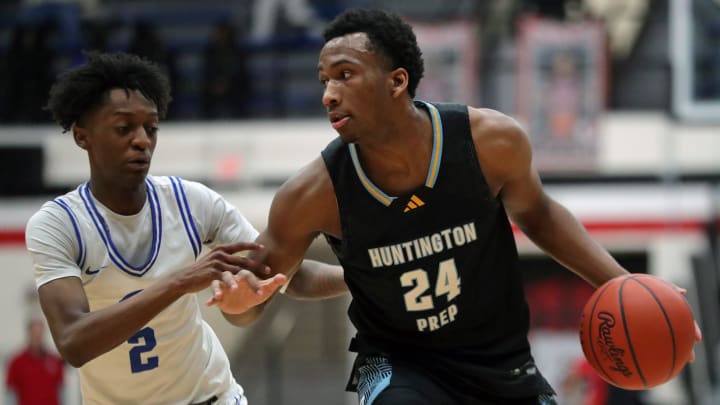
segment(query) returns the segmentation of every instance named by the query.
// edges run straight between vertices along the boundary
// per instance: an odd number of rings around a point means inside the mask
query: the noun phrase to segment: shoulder
[[[276,194],[276,199],[286,200],[292,200],[298,203],[309,203],[328,195],[334,195],[331,180],[326,165],[321,157],[317,157],[302,168],[281,186]]]
[[[46,203],[30,217],[25,226],[25,243],[26,249],[31,252],[46,252],[54,249],[56,254],[61,252],[69,254],[78,244],[79,233],[82,227],[78,221],[84,222],[84,219],[76,217],[77,211],[73,211],[68,204],[61,205],[59,202],[64,200],[55,200]]]
[[[72,223],[71,215],[74,215],[74,209],[73,204],[65,199],[57,198],[57,199],[45,202],[29,219],[26,225],[26,233],[31,233],[42,230],[54,229],[56,230],[64,228]]]
[[[476,145],[485,148],[490,148],[500,151],[518,146],[518,144],[524,144],[528,142],[526,133],[516,120],[509,116],[493,109],[468,107],[469,119],[473,137]]]
[[[202,203],[216,200],[222,196],[201,182],[187,179],[175,176],[147,176],[158,191],[174,196],[177,199],[184,199],[191,203]]]
[[[327,231],[331,226],[334,217],[332,213],[337,213],[337,205],[331,179],[322,157],[318,156],[284,183],[276,193],[272,203],[271,210],[274,216],[304,223],[307,228],[316,231]]]
[[[527,172],[531,166],[532,154],[530,141],[525,131],[514,119],[509,116],[494,110],[468,107],[472,136],[477,156],[484,175],[492,190],[496,192],[509,180]]]

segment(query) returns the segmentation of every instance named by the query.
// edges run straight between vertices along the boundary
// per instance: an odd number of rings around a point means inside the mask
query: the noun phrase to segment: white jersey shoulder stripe
[[[86,251],[79,228],[78,221],[72,209],[68,205],[65,201],[60,198],[57,198],[52,201],[57,204],[64,209],[67,213],[71,221],[75,235],[77,239],[78,243],[78,256],[76,260],[76,264],[82,269],[85,264],[86,255]]]
[[[182,184],[182,180],[175,176],[170,176],[170,180],[171,180],[175,198],[180,209],[181,215],[185,229],[196,258],[197,258],[202,249],[202,243],[190,210],[185,190]]]

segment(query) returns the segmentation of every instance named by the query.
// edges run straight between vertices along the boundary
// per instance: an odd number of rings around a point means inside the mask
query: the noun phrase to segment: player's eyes
[[[159,129],[158,127],[154,126],[146,126],[145,129],[146,133],[151,136],[152,136],[156,135]]]

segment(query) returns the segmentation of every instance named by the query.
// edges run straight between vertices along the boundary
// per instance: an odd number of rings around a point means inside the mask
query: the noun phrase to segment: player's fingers
[[[268,279],[261,281],[262,287],[263,290],[269,293],[273,293],[274,292],[285,284],[288,278],[283,274],[277,274],[272,277]]]
[[[287,276],[283,274],[279,273],[270,278],[271,283],[277,285],[283,285],[287,280]]]
[[[224,271],[221,275],[222,282],[223,286],[232,290],[238,289],[237,288],[237,283],[234,276],[233,272],[229,271]]]
[[[676,287],[678,291],[679,292],[683,295],[686,295],[687,294],[687,290],[683,288],[677,287]]]
[[[219,302],[215,300],[214,297],[210,297],[206,302],[206,306],[208,306],[208,307],[216,305]]]
[[[220,286],[220,281],[214,279],[211,283],[210,287],[212,295],[206,303],[209,307],[217,303],[222,300],[222,296],[223,294],[222,290]]]
[[[239,268],[249,270],[255,274],[263,276],[270,274],[270,267],[266,265],[259,260],[252,259],[248,257],[232,256],[231,263],[239,267]]]
[[[250,286],[252,290],[261,295],[260,285],[260,281],[255,274],[247,270],[242,270],[235,275],[235,279],[239,282],[246,282]]]
[[[264,246],[260,244],[253,242],[237,242],[235,243],[225,244],[215,247],[214,250],[221,251],[230,254],[234,254],[238,252],[245,251],[256,251],[263,250]]]
[[[694,323],[695,331],[695,335],[696,341],[701,342],[702,342],[702,331],[699,326],[697,322]]]
[[[219,280],[213,280],[211,283],[211,290],[213,294],[213,297],[217,299],[217,300],[221,300],[223,295],[222,282]]]
[[[229,255],[225,255],[222,259],[213,261],[211,268],[216,272],[220,272],[220,279],[224,281],[223,277],[225,277],[223,273],[237,274],[245,269],[245,265],[249,259],[238,257],[234,257]],[[228,287],[231,284],[227,284]]]

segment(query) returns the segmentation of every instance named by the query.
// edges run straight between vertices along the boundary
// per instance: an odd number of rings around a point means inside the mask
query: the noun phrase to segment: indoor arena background
[[[157,175],[171,174],[204,182],[222,193],[241,209],[256,227],[263,229],[272,194],[285,179],[314,157],[336,135],[325,118],[316,66],[323,24],[348,7],[380,7],[403,14],[414,26],[427,68],[418,92],[419,99],[451,101],[492,108],[513,116],[528,130],[535,149],[535,160],[550,194],[566,205],[628,270],[660,275],[684,288],[704,333],[704,342],[696,347],[697,360],[672,382],[645,393],[612,392],[610,404],[705,405],[720,403],[719,253],[718,234],[720,203],[720,0],[395,0],[205,0],[201,1],[137,0],[0,1],[0,320],[0,359],[4,363],[24,344],[26,320],[39,315],[29,258],[24,249],[24,223],[45,201],[87,179],[86,157],[41,109],[56,72],[82,62],[82,49],[133,51],[161,63],[172,79],[174,97],[150,171]],[[245,330],[229,326],[215,310],[205,311],[230,356],[236,378],[244,386],[252,405],[353,404],[355,397],[343,391],[351,361],[346,349],[353,331],[346,318],[347,299],[297,303],[280,297],[257,324]],[[540,253],[517,231],[531,313],[533,354],[564,402],[573,405],[562,387],[571,364],[582,355],[577,334],[579,312],[593,289]],[[67,404],[80,403],[77,373],[68,366],[64,397]],[[309,255],[322,260],[335,261],[324,241],[316,241]],[[225,59],[210,57],[209,46],[221,47]],[[228,37],[235,46],[213,40]]]

